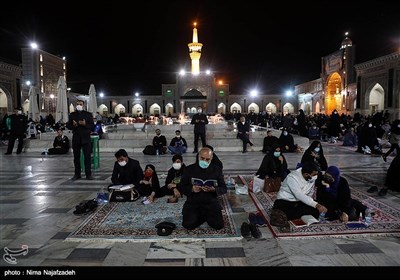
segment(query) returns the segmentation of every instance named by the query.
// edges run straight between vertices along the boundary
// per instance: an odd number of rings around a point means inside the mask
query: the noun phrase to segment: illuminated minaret
[[[195,21],[193,31],[193,42],[188,44],[189,49],[190,53],[190,57],[192,61],[192,74],[197,76],[200,72],[200,61],[202,44],[198,42],[197,30],[196,26],[197,24]]]

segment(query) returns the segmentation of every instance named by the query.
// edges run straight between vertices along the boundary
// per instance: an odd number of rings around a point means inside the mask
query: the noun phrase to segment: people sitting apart
[[[69,139],[65,134],[64,136],[63,131],[60,127],[57,131],[57,135],[54,140],[53,143],[53,148],[48,149],[47,153],[46,151],[45,151],[40,154],[42,155],[46,155],[44,154],[52,155],[61,154],[65,154],[69,152],[70,147],[70,143]]]
[[[161,135],[161,131],[160,129],[156,129],[155,132],[156,132],[156,136],[154,136],[152,143],[154,148],[158,151],[158,154],[165,154],[167,150],[167,144],[166,137],[163,135]]]
[[[237,128],[238,132],[237,134],[237,138],[241,139],[243,143],[243,148],[242,153],[246,153],[247,151],[247,144],[250,144],[250,146],[253,146],[253,143],[249,140],[250,130],[250,124],[245,120],[245,116],[241,116],[239,121],[237,124]]]
[[[176,130],[175,133],[176,136],[175,137],[171,139],[170,146],[169,144],[168,149],[171,153],[172,154],[177,154],[181,155],[187,151],[187,143],[185,139],[181,136],[181,132],[180,130]]]
[[[355,132],[353,127],[350,127],[344,135],[343,142],[343,146],[345,146],[356,147],[358,142],[358,138]]]
[[[302,165],[306,162],[311,162],[315,164],[319,167],[319,171],[325,171],[328,167],[327,161],[324,155],[323,149],[320,141],[318,140],[314,140],[306,150],[303,155],[301,161]]]
[[[139,185],[137,189],[140,195],[141,196],[145,198],[146,201],[147,199],[149,204],[150,203],[154,202],[155,198],[163,196],[162,195],[160,185],[157,173],[156,172],[155,166],[151,164],[147,164],[142,175],[142,179],[139,181]]]
[[[115,154],[116,161],[115,161],[111,178],[112,184],[108,187],[115,185],[122,185],[133,184],[136,189],[139,187],[140,181],[143,177],[143,171],[140,165],[139,161],[129,157],[125,149],[119,149]]]
[[[272,149],[274,145],[278,145],[279,144],[279,140],[275,135],[274,137],[271,130],[269,130],[267,131],[267,135],[263,140],[263,147],[262,152],[265,153],[269,153]]]
[[[286,178],[283,182],[277,194],[277,198],[274,203],[273,209],[278,209],[285,213],[288,220],[297,219],[304,215],[311,215],[318,219],[321,212],[327,212],[327,208],[313,199],[315,182],[318,176],[318,167],[314,164],[310,162],[306,162],[302,167],[295,170],[288,174]]]
[[[178,187],[181,193],[187,196],[186,200],[183,207],[182,212],[183,217],[182,226],[187,229],[190,230],[197,228],[205,222],[211,227],[217,230],[224,228],[224,222],[222,214],[222,208],[217,197],[227,193],[227,188],[224,179],[222,168],[212,163],[213,153],[211,149],[206,147],[202,147],[198,154],[198,161],[195,163],[187,166],[178,185]],[[215,184],[212,184],[212,186],[206,185],[193,184],[193,179],[196,178],[203,180],[215,180]]]
[[[324,175],[318,177],[316,184],[317,191],[316,192],[316,200],[327,208],[327,212],[325,213],[325,217],[328,221],[339,220],[345,223],[358,220],[360,212],[365,219],[365,211],[367,207],[357,200],[352,198],[348,182],[345,178],[341,176],[339,168],[335,166],[329,166]]]
[[[281,152],[285,153],[288,152],[296,152],[297,150],[297,145],[294,144],[294,139],[292,135],[288,132],[286,128],[284,128],[278,140],[279,140],[279,144],[281,148]]]
[[[316,125],[315,123],[311,123],[313,124],[309,127],[308,132],[308,138],[311,140],[318,139],[319,141],[320,137],[320,133],[319,129]]]
[[[27,134],[27,135],[31,137],[28,139],[36,139],[36,136],[38,133],[36,126],[36,123],[31,119],[33,118],[30,118],[28,123]]]
[[[213,152],[212,162],[211,163],[216,165],[219,166],[222,170],[223,168],[223,164],[222,162],[214,151],[214,148],[210,145],[209,146],[208,144],[204,146],[208,148]],[[197,153],[196,156],[196,163],[198,163],[199,157],[199,153]]]
[[[183,161],[183,157],[179,154],[175,154],[172,158],[172,166],[168,171],[167,178],[166,176],[165,184],[161,189],[162,196],[168,195],[172,195],[175,198],[180,198],[181,194],[177,187],[181,180],[182,175],[186,167],[186,166]]]
[[[387,193],[389,189],[398,192],[400,192],[400,187],[398,177],[399,179],[400,169],[400,153],[398,153],[392,161],[387,171],[385,180],[384,185],[379,191],[378,194],[380,196],[385,196]],[[372,193],[379,190],[377,186],[371,186],[367,191],[368,193]]]
[[[273,148],[271,152],[266,154],[263,159],[261,164],[256,174],[259,178],[264,179],[267,177],[270,178],[275,178],[279,177],[283,181],[286,177],[289,172],[287,162],[284,155],[281,152],[280,146],[276,144]]]

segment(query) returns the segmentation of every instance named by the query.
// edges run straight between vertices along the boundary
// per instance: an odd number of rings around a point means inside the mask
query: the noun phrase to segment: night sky
[[[0,57],[17,62],[21,61],[21,48],[28,47],[30,41],[37,41],[40,49],[56,55],[67,57],[68,68],[67,81],[73,92],[88,93],[90,83],[94,83],[97,92],[103,91],[105,95],[128,95],[138,92],[142,94],[161,94],[161,83],[175,83],[175,73],[184,67],[189,72],[191,65],[187,44],[192,41],[193,22],[198,21],[199,42],[203,43],[202,56],[200,62],[201,71],[210,69],[216,73],[216,77],[229,83],[232,94],[244,93],[256,87],[261,93],[268,94],[282,93],[298,84],[319,78],[321,58],[339,49],[346,30],[356,47],[356,64],[400,50],[400,10],[393,7],[391,1],[368,1],[369,5],[359,1],[301,1],[297,4],[292,4],[287,1],[241,1],[237,4],[230,1],[158,1],[148,0],[121,5],[116,1],[110,1],[106,4],[93,2],[88,4],[81,1],[74,5],[72,1],[51,1],[48,6],[38,8],[38,1],[11,1],[8,5],[15,5],[2,10],[0,21]]]

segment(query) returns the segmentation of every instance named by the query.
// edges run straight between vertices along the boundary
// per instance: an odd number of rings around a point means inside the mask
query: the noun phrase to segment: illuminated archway
[[[167,103],[165,106],[165,108],[166,116],[173,115],[173,105],[171,103]]]
[[[225,114],[226,112],[226,106],[225,104],[221,102],[218,106],[218,111],[217,109],[218,114]]]
[[[342,80],[340,75],[336,72],[335,71],[328,79],[327,85],[326,87],[325,108],[325,113],[330,115],[335,109],[340,113],[342,112],[342,94],[341,96],[342,90]]]
[[[159,105],[156,103],[155,103],[151,105],[149,109],[151,115],[155,115],[154,116],[162,114],[161,113],[161,109],[160,105]]]
[[[132,115],[135,117],[141,115],[143,115],[143,107],[139,104],[134,104],[132,108]]]
[[[235,102],[235,103],[232,104],[230,108],[230,112],[233,113],[241,113],[242,110],[240,105],[239,104]]]
[[[257,114],[258,114],[260,110],[258,105],[256,103],[253,103],[249,104],[248,108],[248,112],[253,112]]]
[[[125,106],[121,104],[119,104],[115,106],[114,111],[115,114],[118,114],[118,116],[124,115],[126,111],[125,108]]]
[[[272,114],[276,114],[277,112],[277,106],[274,104],[270,102],[270,103],[267,104],[266,109],[267,113]]]
[[[283,107],[283,114],[285,115],[289,114],[293,114],[294,112],[294,106],[290,103],[286,103]]]
[[[23,112],[23,113],[27,115],[29,110],[29,105],[30,103],[28,99],[26,99],[23,104],[22,106]]]
[[[369,94],[369,106],[370,114],[372,115],[377,112],[379,111],[383,111],[384,109],[384,90],[382,86],[378,83],[377,82],[372,88]]]
[[[101,104],[100,107],[99,105],[97,110],[101,116],[106,116],[107,118],[108,114],[108,109],[106,105],[105,104]]]
[[[306,115],[310,115],[312,111],[311,106],[311,102],[307,102],[305,106],[305,109],[303,109]]]
[[[319,102],[316,102],[315,108],[315,112],[317,113],[321,113],[321,107]]]

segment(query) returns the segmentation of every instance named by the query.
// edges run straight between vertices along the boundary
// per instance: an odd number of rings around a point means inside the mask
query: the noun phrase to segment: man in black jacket
[[[86,179],[90,180],[94,179],[91,172],[91,140],[90,136],[94,125],[93,118],[92,114],[84,110],[83,111],[84,101],[82,100],[76,100],[76,111],[71,113],[69,116],[69,120],[67,124],[67,128],[73,131],[72,144],[73,151],[74,157],[75,175],[70,179],[76,180],[81,178],[81,174],[80,155],[82,149],[84,156],[85,167],[85,171]]]
[[[183,207],[182,213],[183,217],[182,226],[189,230],[195,229],[205,222],[211,227],[218,230],[224,227],[223,217],[221,212],[222,208],[217,197],[227,193],[227,188],[224,179],[223,173],[221,168],[211,163],[213,155],[213,153],[211,149],[204,147],[200,150],[198,157],[198,162],[187,166],[178,185],[178,190],[188,197]],[[207,181],[214,184],[200,184],[199,181]]]
[[[247,144],[250,144],[250,146],[253,146],[253,144],[249,139],[250,129],[250,125],[249,123],[245,121],[245,117],[243,116],[241,116],[239,121],[237,124],[238,133],[237,134],[237,138],[241,139],[243,143],[243,148],[242,152],[245,153],[247,152]]]
[[[191,124],[194,124],[194,149],[193,153],[197,153],[198,151],[198,142],[200,136],[202,143],[202,147],[206,147],[206,124],[208,124],[208,119],[206,115],[202,113],[202,108],[199,106],[197,109],[197,113],[192,117]]]
[[[27,125],[27,121],[26,117],[22,114],[22,108],[16,108],[15,110],[15,114],[14,114],[10,116],[11,122],[10,137],[8,145],[7,151],[4,155],[8,155],[12,154],[13,148],[14,148],[15,140],[18,139],[18,143],[17,152],[15,153],[19,154],[22,152],[24,135],[26,133]]]
[[[136,188],[139,186],[139,182],[143,177],[143,171],[140,165],[139,161],[136,160],[129,157],[125,149],[119,149],[115,154],[116,161],[114,164],[111,180],[113,184],[109,186],[116,185],[121,185],[134,184]]]
[[[53,143],[53,148],[51,148],[48,150],[48,154],[51,155],[60,154],[64,154],[68,153],[70,146],[70,142],[68,137],[64,135],[63,136],[63,131],[60,127],[57,131],[57,135],[54,140]],[[46,154],[46,152],[43,152],[42,155]]]
[[[153,142],[152,140],[153,147],[157,150],[159,154],[165,154],[167,150],[167,144],[166,137],[163,135],[161,135],[161,131],[160,129],[156,129],[155,132],[156,132],[156,136],[153,137]]]

